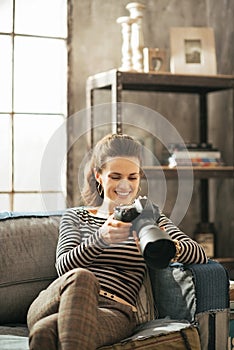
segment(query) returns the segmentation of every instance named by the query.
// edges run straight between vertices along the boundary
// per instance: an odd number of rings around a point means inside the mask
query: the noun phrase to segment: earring
[[[103,193],[103,188],[101,184],[102,183],[98,183],[97,188],[97,192],[98,192],[101,197]]]

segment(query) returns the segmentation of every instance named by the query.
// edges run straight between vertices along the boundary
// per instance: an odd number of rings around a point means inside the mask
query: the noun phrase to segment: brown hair
[[[95,178],[94,169],[100,173],[105,165],[107,158],[123,156],[124,157],[135,157],[139,159],[141,167],[142,161],[142,145],[136,140],[132,137],[128,135],[124,134],[108,134],[99,141],[93,149],[90,161],[87,165],[85,172],[84,186],[81,194],[86,205],[94,206],[98,206],[102,204],[103,200],[103,194],[101,195],[98,193],[101,191],[97,191],[98,183]]]

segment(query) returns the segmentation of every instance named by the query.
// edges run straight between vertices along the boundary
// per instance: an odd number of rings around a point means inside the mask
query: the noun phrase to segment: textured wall
[[[88,76],[120,66],[121,60],[121,46],[122,42],[120,25],[115,22],[118,17],[129,14],[125,7],[130,1],[100,0],[71,0],[70,55],[69,115],[73,115],[86,107],[85,86]],[[143,28],[145,47],[158,47],[166,49],[169,56],[169,28],[175,26],[210,26],[214,28],[216,45],[217,66],[219,74],[234,74],[233,43],[233,30],[234,2],[230,0],[143,0],[139,2],[146,5],[143,20]],[[168,119],[178,130],[185,141],[198,141],[198,101],[195,96],[154,93],[141,93],[125,92],[124,101],[143,105],[157,111]],[[231,249],[234,245],[234,227],[233,180],[228,179],[224,181],[210,181],[210,208],[210,219],[214,220],[219,232],[218,256],[233,256],[234,254]],[[233,96],[229,93],[217,93],[209,98],[209,141],[222,150],[225,162],[233,163]],[[69,180],[68,187],[69,197],[68,206],[79,204],[79,187],[77,183],[77,174],[83,155],[87,150],[85,134],[70,150],[68,168]],[[192,233],[199,218],[199,182],[195,181],[193,199],[186,216],[181,223],[181,228]],[[174,204],[175,186],[171,181],[168,190],[168,196],[165,211],[169,213]],[[97,92],[95,96],[95,102],[99,104],[111,101],[108,92]],[[76,132],[81,125],[75,121],[75,125],[70,126],[70,140],[76,139]],[[82,122],[85,122],[85,115],[82,114]],[[169,70],[169,60],[167,66]]]

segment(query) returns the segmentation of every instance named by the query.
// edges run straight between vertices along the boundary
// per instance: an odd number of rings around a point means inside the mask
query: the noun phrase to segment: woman
[[[56,267],[60,277],[41,293],[31,306],[28,313],[28,324],[30,331],[30,349],[94,350],[101,346],[117,342],[131,334],[136,324],[136,300],[146,272],[146,264],[139,250],[136,233],[131,230],[132,223],[115,220],[113,214],[115,206],[131,204],[139,194],[141,175],[141,144],[128,135],[108,135],[98,142],[93,152],[85,179],[85,184],[82,194],[87,206],[68,209],[61,220],[56,260]],[[157,225],[169,234],[176,243],[177,251],[175,259],[183,263],[207,263],[207,258],[202,248],[195,242],[173,225],[171,221],[160,213]]]

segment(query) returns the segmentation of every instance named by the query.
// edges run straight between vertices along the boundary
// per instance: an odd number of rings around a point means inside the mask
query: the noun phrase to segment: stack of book
[[[212,144],[204,143],[199,144],[199,143],[191,144],[183,144],[185,145],[177,144],[170,144],[168,148],[169,153],[168,162],[168,167],[183,166],[205,166],[203,167],[212,166],[217,166],[222,165],[221,152],[217,149],[212,147]]]

